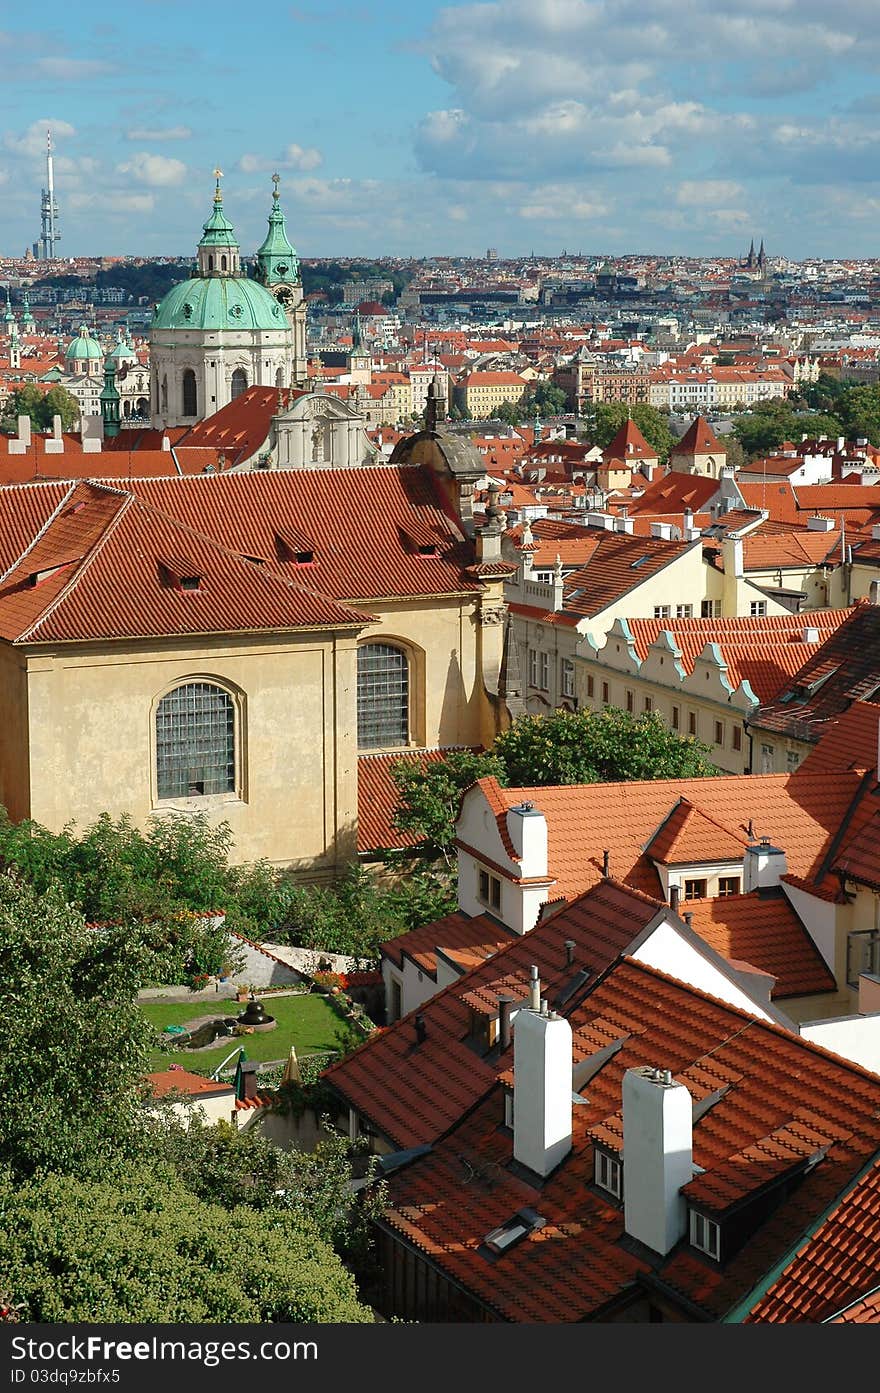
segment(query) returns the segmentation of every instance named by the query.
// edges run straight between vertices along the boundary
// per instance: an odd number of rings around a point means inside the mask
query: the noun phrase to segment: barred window
[[[357,696],[358,718],[358,744],[360,748],[371,748],[406,745],[409,733],[409,667],[406,654],[400,649],[384,643],[363,644],[358,650],[358,681]]]
[[[242,368],[238,368],[232,373],[231,384],[231,399],[233,400],[244,393],[248,388],[248,381],[246,372]]]
[[[206,682],[189,682],[164,695],[159,703],[156,718],[157,795],[159,800],[231,792],[235,787],[235,717],[232,697],[221,688]]]

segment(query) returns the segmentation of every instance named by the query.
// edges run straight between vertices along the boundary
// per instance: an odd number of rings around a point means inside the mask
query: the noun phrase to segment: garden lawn
[[[150,1055],[150,1071],[166,1070],[170,1063],[176,1063],[195,1072],[209,1073],[232,1051],[240,1046],[244,1048],[248,1059],[262,1062],[286,1059],[291,1045],[295,1046],[298,1057],[336,1049],[344,1034],[345,1022],[324,997],[311,994],[261,998],[266,1012],[274,1016],[278,1023],[275,1030],[236,1037],[220,1037],[210,1049],[194,1051],[182,1050],[167,1052],[157,1048]],[[213,1004],[209,1001],[174,1003],[162,1001],[140,1003],[142,1012],[159,1033],[166,1025],[179,1024],[202,1017],[236,1017],[245,1010],[245,1005],[232,1000],[220,1000]]]

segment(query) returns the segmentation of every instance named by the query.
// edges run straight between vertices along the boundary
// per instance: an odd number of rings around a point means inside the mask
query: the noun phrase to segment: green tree
[[[10,394],[3,412],[2,429],[14,431],[17,427],[18,416],[28,416],[37,430],[51,429],[55,413],[61,415],[62,429],[69,430],[78,422],[80,413],[78,403],[74,397],[57,383],[45,393],[35,383],[27,383],[16,389]]]
[[[20,1181],[9,1173],[0,1180],[0,1229],[3,1233],[4,1279],[27,1322],[154,1323],[371,1322],[371,1313],[358,1300],[354,1279],[315,1228],[278,1206],[259,1211],[242,1203],[229,1210],[218,1203],[206,1203],[174,1180],[172,1171],[138,1169],[93,1180],[56,1174]]]
[[[814,437],[825,435],[833,438],[844,432],[839,417],[822,414],[796,412],[790,401],[782,398],[773,398],[755,404],[751,410],[739,416],[733,427],[733,433],[750,459],[773,453],[787,438],[797,444],[803,435]]]
[[[16,1177],[24,1178],[40,1170],[53,1169],[85,1175],[99,1173],[114,1157],[129,1157],[137,1152],[142,1128],[139,1083],[146,1069],[152,1031],[134,1002],[140,971],[137,946],[122,926],[98,933],[87,928],[82,916],[66,904],[57,885],[38,892],[9,872],[0,876],[0,1013],[4,1022],[5,1042],[0,1057],[0,1092],[9,1104],[0,1110],[0,1155]]]
[[[448,864],[451,856],[458,808],[463,791],[480,778],[491,775],[505,782],[504,767],[495,754],[474,754],[468,750],[448,753],[443,759],[426,763],[424,767],[413,761],[401,761],[392,767],[392,777],[398,791],[398,803],[393,823],[398,830],[415,833],[428,854],[435,857],[442,856]]]
[[[522,716],[496,738],[492,751],[504,765],[507,783],[512,787],[708,776],[719,773],[709,761],[710,748],[694,739],[678,736],[655,712],[636,717],[611,706],[600,712],[581,711]]]
[[[661,463],[667,460],[673,441],[669,425],[668,414],[648,404],[637,404],[631,408],[622,402],[597,403],[592,412],[594,442],[603,448],[611,442],[630,415],[646,440],[656,450]]]
[[[521,424],[523,417],[523,406],[521,402],[515,402],[503,400],[497,408],[494,413],[495,418],[508,425],[515,426]]]
[[[562,414],[566,409],[566,396],[564,390],[551,382],[537,382],[522,405],[526,415],[533,415],[537,412],[544,417]]]
[[[62,430],[67,431],[71,430],[79,423],[80,413],[79,404],[74,396],[59,384],[54,384],[43,398],[42,410],[38,418],[38,424],[44,429],[51,429],[55,415],[60,416]]]

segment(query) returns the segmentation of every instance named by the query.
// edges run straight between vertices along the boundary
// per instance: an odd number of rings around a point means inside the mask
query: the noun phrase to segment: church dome
[[[216,276],[191,279],[173,287],[156,307],[151,329],[235,330],[239,329],[285,331],[288,327],[284,311],[275,298],[260,283],[243,276]]]
[[[87,325],[83,325],[79,333],[68,346],[64,358],[69,362],[96,361],[101,360],[104,356],[98,340],[92,336]]]

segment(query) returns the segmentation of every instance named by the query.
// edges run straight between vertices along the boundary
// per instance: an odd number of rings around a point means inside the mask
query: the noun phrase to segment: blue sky
[[[873,0],[560,0],[507,0],[466,4],[267,0],[250,10],[240,3],[154,0],[114,7],[48,1],[0,19],[0,253],[19,254],[38,236],[45,128],[53,127],[64,254],[191,253],[209,209],[214,165],[223,168],[226,207],[247,253],[263,238],[273,168],[279,170],[291,237],[304,256],[478,253],[491,244],[504,254],[647,251],[734,255],[763,235],[769,251],[795,257],[876,255],[880,240],[880,10]]]

